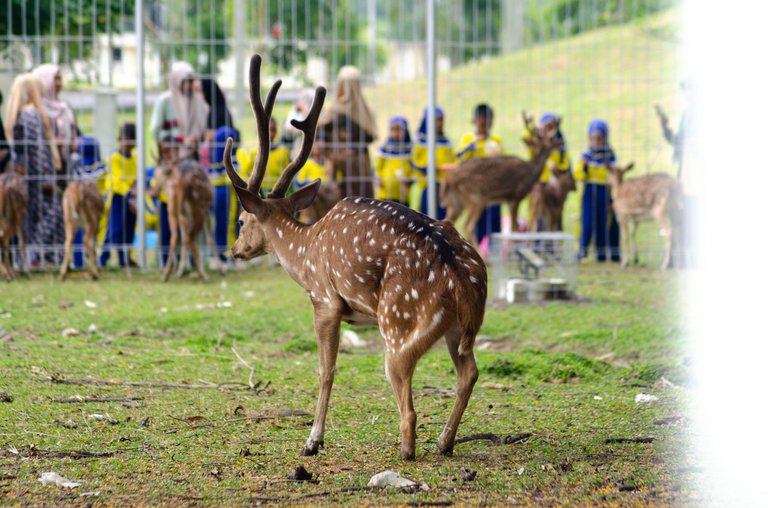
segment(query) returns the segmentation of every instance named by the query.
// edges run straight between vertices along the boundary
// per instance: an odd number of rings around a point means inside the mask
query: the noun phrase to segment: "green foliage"
[[[135,0],[125,0],[118,2],[111,0],[59,1],[3,0],[0,10],[0,51],[5,50],[10,41],[8,36],[13,36],[29,47],[35,64],[43,63],[52,59],[52,54],[55,50],[59,56],[59,61],[68,62],[76,59],[83,60],[90,56],[96,36],[107,32],[118,33],[125,27],[124,16],[133,16]],[[50,37],[50,39],[39,39],[39,37]]]
[[[661,11],[679,3],[678,0],[660,0],[653,2],[628,2],[621,0],[594,0],[590,1],[580,0],[527,0],[526,11],[527,42],[538,42],[567,37],[608,25],[623,23]]]
[[[287,342],[283,347],[286,352],[296,353],[313,352],[317,352],[317,345],[315,339],[300,338],[296,338]]]
[[[613,368],[605,362],[594,360],[582,354],[572,352],[554,353],[531,349],[525,349],[508,358],[496,360],[485,369],[487,373],[500,377],[520,378],[529,381],[562,382],[589,380],[595,380],[610,372]]]

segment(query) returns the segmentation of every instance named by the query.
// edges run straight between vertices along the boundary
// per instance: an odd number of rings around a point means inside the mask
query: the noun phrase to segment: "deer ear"
[[[309,184],[304,186],[289,196],[287,198],[294,211],[299,211],[304,209],[311,205],[317,194],[320,187],[321,181],[320,179],[316,179]]]
[[[244,210],[255,215],[259,215],[263,209],[263,202],[259,196],[254,194],[246,189],[234,186],[236,192],[239,200]]]
[[[631,162],[625,167],[623,171],[626,172],[630,170],[634,167],[634,162]]]

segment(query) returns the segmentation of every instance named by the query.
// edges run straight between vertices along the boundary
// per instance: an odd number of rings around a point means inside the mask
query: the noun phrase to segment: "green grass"
[[[476,350],[481,375],[458,435],[492,432],[502,436],[531,431],[533,438],[513,446],[480,441],[457,445],[454,458],[437,455],[435,442],[452,404],[452,395],[445,393],[456,382],[451,362],[442,343],[420,360],[414,381],[418,429],[416,462],[399,461],[398,413],[384,374],[382,345],[375,328],[359,332],[374,345],[340,353],[324,448],[318,457],[302,458],[298,453],[309,432],[310,416],[247,418],[274,415],[281,409],[313,412],[317,387],[311,306],[302,291],[277,267],[234,273],[205,285],[189,279],[160,284],[158,274],[107,272],[97,284],[76,278],[61,285],[48,273],[2,286],[0,306],[0,390],[14,397],[12,402],[0,403],[0,499],[3,504],[81,504],[80,493],[101,490],[97,503],[109,505],[253,504],[260,498],[292,499],[329,490],[329,494],[297,500],[304,504],[389,504],[416,501],[451,501],[455,503],[591,505],[698,504],[692,453],[687,450],[688,424],[654,425],[654,419],[687,413],[687,390],[664,388],[660,376],[685,385],[684,347],[677,309],[680,275],[642,268],[622,272],[615,265],[581,265],[578,301],[489,308]],[[343,487],[365,486],[372,475],[387,468],[428,484],[432,490],[417,494],[394,492],[340,492]],[[271,383],[266,391],[131,387],[118,382],[212,383],[244,385],[249,373],[229,349],[233,346],[255,370],[254,380]],[[54,471],[85,484],[72,492],[36,482],[42,471]],[[79,450],[116,452],[111,458],[47,458],[36,450]],[[131,403],[55,402],[74,395],[142,398]],[[319,484],[299,484],[282,481],[298,464],[318,475]],[[113,386],[78,386],[49,382],[48,377],[112,379]],[[606,437],[646,437],[657,438],[650,444],[604,444]],[[635,405],[634,396],[641,392],[658,395],[659,402]],[[478,471],[477,480],[462,483],[460,470],[464,465]],[[87,418],[97,412],[118,420],[116,425]],[[637,492],[619,492],[619,482],[635,484]],[[80,335],[63,337],[66,328],[78,329]],[[210,305],[230,301],[232,307]]]

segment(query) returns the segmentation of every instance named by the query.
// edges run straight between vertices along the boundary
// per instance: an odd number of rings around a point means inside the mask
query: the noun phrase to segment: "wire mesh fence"
[[[149,190],[165,137],[187,146],[210,180],[214,197],[210,212],[214,247],[205,256],[229,263],[227,249],[236,235],[236,202],[220,166],[225,135],[236,135],[238,169],[247,175],[257,151],[256,129],[248,104],[247,61],[252,52],[264,54],[263,84],[283,80],[276,108],[266,188],[296,152],[299,141],[289,121],[303,116],[312,87],[325,84],[330,90],[311,160],[294,185],[319,177],[338,186],[338,196],[363,194],[398,201],[427,212],[427,140],[425,110],[428,100],[428,75],[427,0],[158,0],[142,2],[142,22],[136,23],[137,0],[68,0],[55,2],[3,1],[0,10],[0,87],[4,95],[3,118],[11,156],[25,166],[30,201],[26,231],[29,257],[33,267],[53,267],[60,261],[64,239],[61,200],[66,183],[77,178],[94,179],[107,207],[99,231],[98,254],[128,252],[137,262],[144,259],[139,250],[146,249],[149,267],[160,265],[167,254],[169,235],[164,198]],[[654,106],[666,112],[673,130],[683,108],[682,71],[678,61],[680,9],[673,0],[434,0],[434,52],[437,116],[435,160],[438,185],[462,160],[504,154],[530,159],[537,152],[521,140],[532,136],[520,116],[526,110],[542,128],[553,118],[559,119],[556,135],[565,142],[542,168],[541,183],[565,196],[561,227],[578,238],[591,231],[581,242],[581,255],[610,258],[617,243],[604,172],[587,130],[593,119],[606,120],[605,139],[620,165],[634,160],[636,176],[649,172],[677,173],[677,163]],[[541,220],[529,214],[527,201],[522,204],[518,224],[510,224],[508,207],[482,215],[478,240],[495,230],[530,229]],[[664,244],[655,225],[643,225],[639,232],[640,259],[649,263],[660,262]],[[137,120],[137,104],[143,101],[144,121],[133,154],[126,134]],[[193,70],[187,96],[173,76],[182,60]],[[29,71],[40,80],[39,102],[21,84]],[[558,170],[567,170],[579,181],[571,193],[558,179]],[[132,172],[139,152],[145,156],[143,187]]]

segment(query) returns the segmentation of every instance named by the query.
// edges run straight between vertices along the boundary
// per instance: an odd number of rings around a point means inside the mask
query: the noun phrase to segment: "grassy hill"
[[[447,133],[457,143],[462,134],[472,129],[471,115],[475,104],[487,101],[495,110],[493,131],[502,137],[506,152],[523,155],[521,109],[537,116],[546,111],[555,111],[563,116],[563,126],[571,157],[576,158],[587,146],[586,128],[591,119],[600,117],[608,121],[611,128],[610,139],[620,162],[636,161],[635,175],[649,171],[673,171],[670,147],[663,141],[653,105],[658,103],[669,113],[673,126],[679,117],[679,9],[670,10],[625,24],[599,29],[570,38],[529,48],[510,54],[470,63],[439,74],[437,86],[438,104],[445,108]],[[388,119],[395,114],[406,115],[415,130],[426,102],[426,80],[386,84],[366,90],[366,95],[376,115],[380,133],[385,133]],[[574,234],[578,231],[579,212],[578,199],[572,194],[566,210],[566,230]],[[655,251],[658,236],[654,226],[641,227],[640,245]]]

